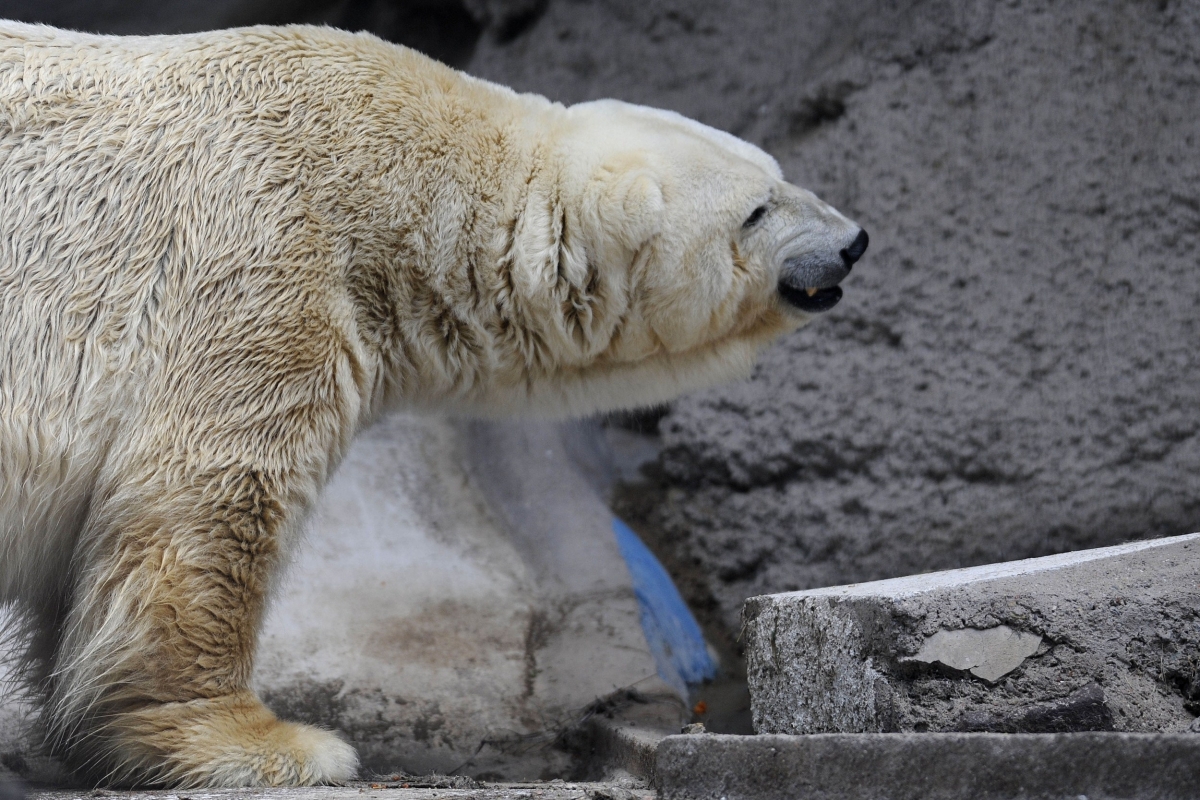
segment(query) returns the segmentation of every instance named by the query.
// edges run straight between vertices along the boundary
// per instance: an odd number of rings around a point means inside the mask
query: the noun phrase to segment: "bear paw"
[[[183,788],[302,786],[345,782],[354,776],[359,761],[353,748],[334,733],[306,725],[279,720],[249,692],[227,697],[158,705],[127,714],[117,723],[115,755],[118,762],[111,772],[122,783],[151,783]]]

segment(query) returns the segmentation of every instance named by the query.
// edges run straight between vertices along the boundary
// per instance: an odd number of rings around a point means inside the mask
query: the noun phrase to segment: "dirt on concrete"
[[[779,159],[788,178],[811,188],[866,227],[872,246],[845,286],[843,303],[769,352],[748,382],[703,392],[676,402],[658,425],[663,449],[646,480],[618,490],[617,505],[675,573],[695,607],[734,639],[741,602],[747,596],[1033,556],[1200,528],[1200,417],[1193,412],[1200,375],[1197,250],[1200,233],[1200,7],[1177,0],[1052,3],[1043,0],[772,3],[664,0],[556,0],[527,32],[505,44],[484,37],[467,68],[477,75],[569,102],[608,96],[675,109],[762,145]]]

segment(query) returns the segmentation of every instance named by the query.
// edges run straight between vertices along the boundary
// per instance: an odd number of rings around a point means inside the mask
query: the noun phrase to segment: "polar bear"
[[[314,27],[256,28],[172,37],[102,37],[0,22],[0,603],[16,607],[26,645],[25,676],[42,693],[49,744],[81,774],[96,782],[187,787],[315,784],[348,779],[357,768],[354,750],[329,731],[277,720],[248,689],[258,627],[274,583],[315,499],[357,430],[389,407],[567,416],[658,402],[694,387],[746,374],[761,346],[838,302],[841,282],[867,245],[863,230],[804,189],[785,183],[774,159],[745,142],[671,113],[606,100],[567,107],[477,80],[375,37]]]

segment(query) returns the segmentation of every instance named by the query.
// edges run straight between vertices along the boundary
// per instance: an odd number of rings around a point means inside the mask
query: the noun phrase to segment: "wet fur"
[[[643,163],[623,164],[578,145],[581,123],[569,109],[472,79],[372,37],[316,28],[259,28],[182,37],[110,38],[0,22],[0,603],[15,603],[26,643],[23,675],[42,695],[50,744],[83,776],[100,783],[190,786],[291,785],[345,780],[355,772],[355,753],[332,733],[277,720],[248,689],[257,632],[274,578],[324,483],[358,429],[389,405],[497,413],[531,410],[563,415],[661,400],[693,386],[744,373],[763,343],[800,323],[774,300],[774,272],[721,234],[704,240],[671,230],[672,188]],[[702,302],[681,276],[663,278],[658,262],[695,262],[704,247],[732,265]],[[686,135],[754,162],[747,186],[779,183],[774,163],[698,127]],[[756,197],[714,204],[712,227],[735,230]],[[688,128],[678,117],[650,118],[646,125]]]

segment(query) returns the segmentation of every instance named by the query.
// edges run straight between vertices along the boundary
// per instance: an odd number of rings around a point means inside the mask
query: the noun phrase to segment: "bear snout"
[[[870,239],[865,230],[859,229],[851,243],[837,251],[813,252],[785,259],[779,281],[779,291],[784,300],[797,309],[809,313],[819,313],[834,307],[842,296],[842,290],[838,285],[850,272],[853,266],[864,254]]]

